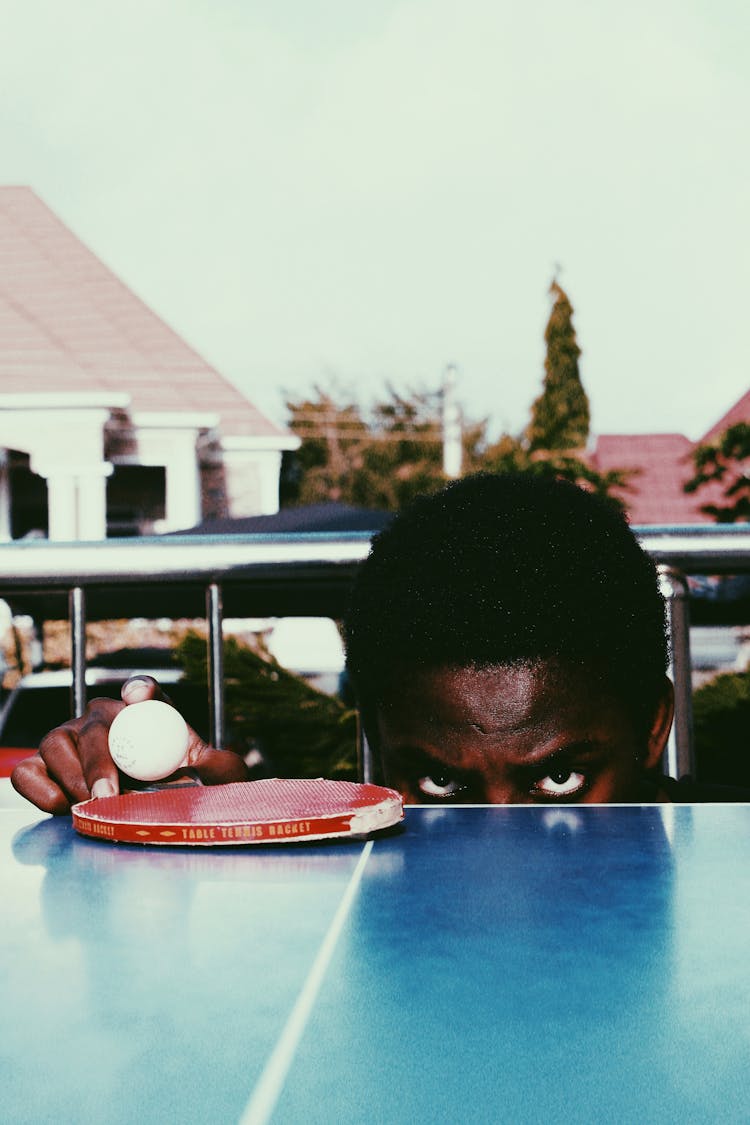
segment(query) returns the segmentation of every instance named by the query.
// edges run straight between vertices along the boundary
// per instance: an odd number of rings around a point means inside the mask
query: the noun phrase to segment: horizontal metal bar
[[[290,578],[296,577],[300,569],[331,571],[358,563],[369,553],[370,533],[349,533],[342,535],[312,533],[303,535],[268,536],[255,535],[159,537],[64,543],[36,540],[25,542],[14,541],[0,545],[0,589],[60,588],[137,582],[246,582],[265,570],[279,579],[286,571]]]
[[[658,564],[674,567],[686,574],[736,574],[750,569],[750,529],[748,525],[737,524],[724,526],[711,525],[684,527],[646,527],[633,529],[642,545]]]
[[[137,581],[158,582],[195,582],[250,583],[264,572],[279,580],[298,578],[302,569],[325,573],[356,564],[367,555],[371,536],[368,532],[345,533],[303,533],[280,535],[175,536],[64,543],[41,540],[7,542],[0,545],[0,589],[67,589],[73,586],[115,585]],[[740,524],[718,529],[715,524],[703,527],[633,528],[641,543],[658,563],[674,567],[687,574],[728,574],[750,570],[750,530]]]

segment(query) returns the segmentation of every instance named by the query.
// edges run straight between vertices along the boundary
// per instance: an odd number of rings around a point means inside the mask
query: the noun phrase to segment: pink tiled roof
[[[616,469],[637,468],[641,470],[631,478],[630,489],[617,492],[626,505],[630,522],[635,525],[708,523],[714,521],[699,509],[702,505],[720,500],[721,490],[713,486],[703,488],[698,495],[684,493],[683,485],[693,474],[691,455],[694,445],[687,437],[676,433],[661,434],[615,435],[600,435],[590,458],[591,464],[600,472]]]
[[[701,443],[710,443],[715,441],[721,433],[731,426],[741,422],[750,423],[750,391],[748,391],[701,437]]]
[[[29,187],[0,187],[0,393],[107,392],[130,394],[134,411],[219,413],[222,434],[284,438],[286,433],[269,420],[238,390],[175,333],[124,284],[58,219]]]

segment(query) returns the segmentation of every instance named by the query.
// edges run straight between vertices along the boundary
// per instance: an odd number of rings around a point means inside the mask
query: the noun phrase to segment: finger
[[[90,702],[82,718],[57,729],[74,728],[77,732],[77,752],[86,788],[89,794],[94,797],[112,796],[118,793],[120,788],[118,770],[110,754],[108,739],[109,729],[115,717],[125,706],[122,702],[106,698],[96,698]]]
[[[38,755],[50,780],[58,785],[70,804],[86,799],[91,793],[85,778],[82,764],[79,754],[78,723],[73,720],[54,729],[44,736],[39,747]]]
[[[208,745],[191,731],[191,742],[189,746],[187,763],[189,767],[195,771],[203,782],[210,785],[249,780],[248,767],[240,755],[230,750],[220,750]]]
[[[107,734],[110,723],[123,704],[109,699],[95,699],[89,704],[82,718],[70,720],[49,732],[41,741],[38,753],[20,765],[13,780],[14,787],[25,797],[43,810],[58,815],[68,812],[72,804],[96,796],[113,795],[119,791],[119,775],[108,751]]]
[[[11,774],[11,783],[16,791],[43,811],[59,816],[69,813],[71,803],[68,796],[58,784],[49,776],[43,760],[37,754],[18,763]]]

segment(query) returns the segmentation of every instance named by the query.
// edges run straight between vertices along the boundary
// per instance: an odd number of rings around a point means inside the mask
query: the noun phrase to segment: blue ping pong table
[[[370,841],[223,850],[160,850],[77,838],[68,819],[48,819],[13,794],[6,780],[0,792],[1,1013],[0,1120],[10,1123],[180,1123],[647,1122],[747,1122],[750,1118],[750,806],[409,808],[403,830]]]

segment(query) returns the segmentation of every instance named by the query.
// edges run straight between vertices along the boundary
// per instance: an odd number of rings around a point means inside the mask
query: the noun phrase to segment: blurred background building
[[[28,187],[0,187],[0,541],[39,535],[62,541],[138,535],[190,527],[205,519],[274,513],[279,508],[279,479],[282,451],[298,446],[298,439],[272,422],[119,280]]]

